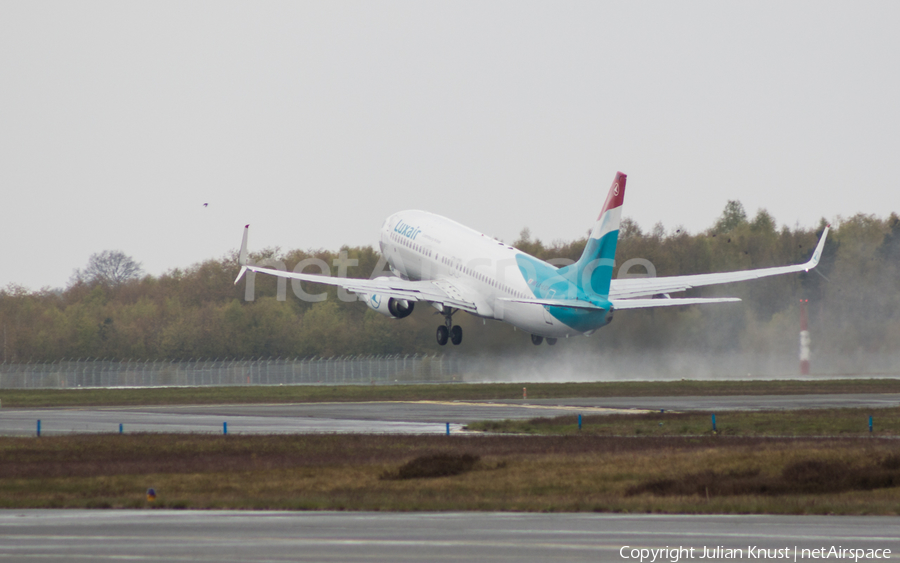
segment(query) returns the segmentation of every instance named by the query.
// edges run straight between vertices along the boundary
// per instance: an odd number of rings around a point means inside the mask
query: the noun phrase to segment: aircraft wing
[[[249,265],[244,265],[235,282],[236,284],[247,270],[290,279],[341,287],[356,294],[377,294],[409,301],[422,301],[435,303],[473,313],[477,311],[476,305],[464,299],[455,288],[450,286],[450,282],[442,280],[428,281],[412,281],[399,278],[386,276],[373,279],[364,279],[346,278],[291,272]]]
[[[640,308],[636,306],[628,307],[624,304],[634,298],[638,298],[684,291],[690,288],[749,280],[795,272],[808,271],[817,265],[821,257],[829,227],[826,227],[810,260],[803,264],[741,271],[693,275],[649,278],[614,279],[611,283],[609,299],[617,309],[628,308]],[[686,301],[683,299],[656,299],[652,301]],[[666,306],[669,304],[662,303],[648,306]]]
[[[246,271],[266,274],[284,278],[341,287],[353,293],[370,295],[377,294],[409,301],[425,301],[473,313],[478,312],[475,304],[465,299],[459,289],[448,280],[420,281],[404,280],[400,278],[385,276],[374,279],[364,279],[346,278],[291,272],[257,266],[248,264],[248,252],[247,248],[249,225],[245,225],[239,257],[240,271],[234,283],[237,284]]]

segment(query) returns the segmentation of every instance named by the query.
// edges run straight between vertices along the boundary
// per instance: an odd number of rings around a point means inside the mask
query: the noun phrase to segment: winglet
[[[827,235],[830,229],[830,225],[826,225],[825,229],[824,229],[819,241],[813,254],[809,261],[805,265],[806,272],[816,267],[821,257],[824,247]]]
[[[249,224],[247,224],[244,229],[241,247],[238,262],[241,267],[240,271],[234,283],[237,284],[247,270],[248,248],[248,240]]]

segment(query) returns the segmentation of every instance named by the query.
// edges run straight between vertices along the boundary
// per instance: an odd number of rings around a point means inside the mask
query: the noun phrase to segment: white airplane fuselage
[[[381,252],[396,275],[411,280],[431,280],[440,285],[442,280],[450,281],[456,287],[467,290],[466,294],[477,306],[477,316],[507,322],[527,332],[552,337],[565,337],[584,334],[558,321],[543,305],[503,301],[504,298],[533,298],[535,294],[519,268],[515,255],[526,254],[511,246],[444,217],[425,211],[409,210],[393,214],[385,220],[380,233]]]

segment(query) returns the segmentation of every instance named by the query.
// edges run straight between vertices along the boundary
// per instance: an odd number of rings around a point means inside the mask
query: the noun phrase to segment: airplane
[[[410,316],[416,303],[430,303],[445,319],[436,332],[437,344],[462,343],[462,327],[453,324],[453,314],[463,311],[482,318],[503,321],[530,334],[533,344],[540,345],[545,339],[549,345],[556,345],[558,338],[591,334],[612,321],[615,312],[625,310],[741,301],[737,298],[673,298],[669,295],[697,287],[729,283],[809,270],[817,267],[830,226],[825,228],[810,259],[802,264],[741,271],[664,277],[612,279],[613,269],[627,176],[618,171],[579,260],[569,266],[557,267],[449,219],[429,212],[412,210],[395,213],[385,220],[380,231],[380,250],[395,277],[383,276],[372,279],[353,279],[284,271],[256,266],[248,262],[247,246],[249,225],[245,226],[239,257],[240,271],[234,284],[248,271],[304,281],[342,287],[379,313],[398,320]]]

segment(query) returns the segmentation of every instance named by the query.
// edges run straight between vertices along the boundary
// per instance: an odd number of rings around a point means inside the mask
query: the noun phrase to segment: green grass
[[[125,389],[0,389],[0,401],[4,407],[128,406],[133,405],[326,402],[337,401],[495,400],[522,399],[522,387],[527,387],[528,399],[629,396],[689,396],[797,394],[900,393],[900,379],[843,379],[823,381],[716,381],[622,382],[499,384],[374,385],[364,386],[243,386]]]
[[[38,508],[47,507],[323,510],[376,510],[597,511],[687,513],[900,514],[900,466],[896,441],[883,439],[663,438],[614,438],[599,436],[530,437],[498,436],[360,436],[354,435],[228,436],[143,434],[125,435],[109,434],[34,438],[0,438],[0,508]],[[456,475],[426,478],[384,479],[414,459],[460,459],[466,456],[475,461]],[[833,488],[827,478],[815,486],[804,485],[810,477],[835,475],[843,477]],[[149,503],[145,491],[153,486],[158,498]]]
[[[716,432],[712,427],[711,413],[703,412],[591,415],[582,417],[582,430],[578,430],[577,415],[525,420],[481,421],[468,424],[468,430],[485,432],[540,435],[653,436],[699,436],[704,435],[735,436],[779,436],[802,437],[839,436],[872,436],[885,437],[900,436],[900,407],[874,409],[864,408],[819,409],[778,411],[733,411],[721,412],[716,415]],[[868,417],[873,415],[873,432],[869,434]]]

